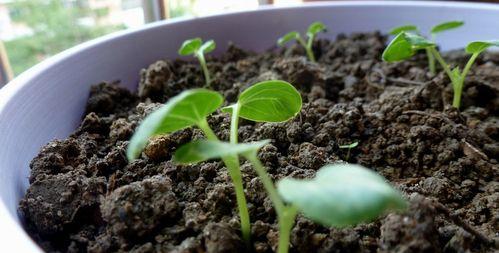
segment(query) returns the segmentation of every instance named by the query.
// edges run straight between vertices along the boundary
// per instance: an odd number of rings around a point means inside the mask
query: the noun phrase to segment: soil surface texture
[[[358,140],[359,146],[352,149],[348,162],[361,164],[378,172],[404,193],[411,207],[405,212],[388,214],[370,223],[343,229],[322,227],[299,215],[292,231],[290,252],[376,252],[417,253],[499,252],[499,54],[485,53],[480,56],[466,81],[460,110],[451,108],[452,92],[450,81],[441,70],[436,76],[429,75],[425,54],[419,54],[409,61],[391,64],[380,61],[387,37],[379,33],[339,35],[335,41],[319,40],[313,45],[318,63],[308,61],[302,48],[294,45],[286,49],[273,49],[263,53],[248,52],[231,44],[220,57],[207,57],[208,67],[213,77],[213,88],[223,94],[227,103],[234,102],[241,91],[258,81],[278,79],[290,82],[301,92],[304,102],[302,111],[297,117],[286,123],[257,123],[241,120],[239,137],[241,142],[271,139],[258,155],[275,181],[284,177],[311,178],[322,165],[346,160],[347,150],[338,147]],[[205,85],[201,69],[195,61],[173,60],[159,60],[140,72],[141,79],[137,93],[120,87],[118,82],[96,84],[92,88],[82,123],[69,138],[49,142],[31,162],[30,186],[20,204],[20,211],[25,219],[25,227],[46,252],[121,252],[148,253],[152,252],[201,253],[249,252],[241,239],[234,191],[228,173],[221,160],[186,166],[176,165],[171,160],[172,153],[181,145],[195,139],[204,138],[200,129],[190,128],[168,135],[154,137],[138,160],[128,163],[125,154],[129,138],[143,118],[181,91]],[[278,235],[275,212],[261,182],[248,162],[243,160],[241,165],[252,224],[252,252],[263,253],[276,251]],[[228,140],[230,120],[229,115],[219,111],[209,118],[210,125],[221,139]],[[460,50],[443,54],[450,62],[463,65],[469,56]]]

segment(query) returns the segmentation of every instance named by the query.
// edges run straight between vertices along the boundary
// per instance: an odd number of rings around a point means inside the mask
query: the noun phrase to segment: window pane
[[[68,48],[99,36],[122,29],[142,25],[144,21],[142,9],[140,0],[131,1],[109,0],[16,0],[12,1],[0,1],[0,37],[4,42],[14,73],[18,74],[44,59]]]
[[[158,20],[162,16],[173,17],[193,17],[209,15],[229,11],[256,9],[259,3],[257,0],[112,0],[0,0],[0,39],[4,42],[9,59],[14,72],[17,75],[39,62],[70,47],[111,32],[123,29],[141,26],[146,22],[152,22]],[[168,4],[168,8],[161,10],[161,4]],[[167,15],[161,13],[167,11]]]

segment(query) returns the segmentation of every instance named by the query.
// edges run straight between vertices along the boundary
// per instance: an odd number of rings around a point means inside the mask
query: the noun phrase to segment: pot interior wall
[[[469,40],[499,38],[499,6],[450,3],[398,2],[344,3],[335,3],[311,5],[306,7],[278,9],[269,9],[190,20],[158,23],[139,30],[114,34],[71,49],[39,65],[20,76],[0,92],[0,198],[0,215],[4,220],[14,218],[18,223],[17,204],[28,185],[29,163],[43,145],[52,139],[66,137],[79,123],[86,101],[90,85],[103,81],[121,80],[123,85],[131,89],[136,88],[140,69],[159,59],[177,57],[177,50],[182,41],[188,38],[200,36],[205,39],[215,39],[218,45],[217,52],[222,52],[230,40],[243,48],[261,51],[273,46],[279,36],[291,30],[304,30],[312,21],[323,21],[329,28],[329,32],[323,36],[333,38],[339,33],[346,33],[378,30],[386,31],[395,26],[406,24],[418,24],[426,33],[433,24],[451,20],[464,20],[467,24],[458,31],[448,32],[438,37],[438,41],[444,49],[462,48]],[[11,231],[10,237],[27,240],[26,236],[19,227]]]

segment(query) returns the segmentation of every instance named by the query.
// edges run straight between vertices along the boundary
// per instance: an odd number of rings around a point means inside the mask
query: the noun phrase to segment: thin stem
[[[241,225],[241,230],[243,239],[246,243],[248,247],[250,247],[251,237],[250,239],[251,234],[250,233],[251,229],[249,213],[246,198],[244,192],[243,182],[242,177],[239,166],[239,160],[237,156],[232,156],[228,157],[223,157],[222,159],[227,167],[235,189],[237,205],[238,207]]]
[[[476,59],[479,55],[479,53],[474,53],[470,58],[465,66],[461,75],[461,79],[463,79],[464,80],[471,68]]]
[[[454,93],[453,100],[453,107],[457,108],[459,109],[461,102],[462,92],[464,85],[464,81],[466,77],[472,66],[479,54],[480,53],[474,53],[470,58],[458,78],[458,79],[455,84],[454,82],[453,89]]]
[[[307,44],[299,34],[298,37],[296,39],[299,43],[301,45],[306,49],[307,48]]]
[[[275,187],[272,181],[272,180],[264,167],[258,158],[256,152],[253,152],[255,153],[245,155],[246,159],[248,159],[255,169],[266,190],[268,193],[270,198],[273,203],[277,213],[279,215],[282,213],[285,207],[283,202],[279,196]]]
[[[197,126],[202,130],[208,140],[214,140],[218,141],[219,140],[215,133],[213,131],[210,127],[206,119],[207,118],[203,118],[200,122],[198,122]]]
[[[314,36],[310,36],[308,39],[306,48],[307,54],[310,60],[310,61],[314,62],[316,61],[313,51],[312,47],[313,45]]]
[[[291,230],[294,224],[295,219],[298,211],[294,206],[286,206],[282,200],[279,196],[277,191],[269,175],[260,161],[257,157],[256,152],[251,153],[244,156],[250,161],[254,167],[268,194],[276,210],[277,216],[278,216],[279,232],[278,253],[288,253],[290,241]]]
[[[447,64],[440,54],[435,48],[436,47],[429,47],[430,51],[434,56],[436,59],[440,64],[453,83],[456,81],[452,72],[449,65]]]
[[[279,217],[279,236],[278,249],[278,253],[288,253],[288,252],[290,241],[291,230],[294,224],[295,219],[297,214],[297,210],[295,207],[291,206],[286,206],[283,211]]]
[[[349,160],[350,154],[351,152],[351,148],[348,148],[346,159],[346,162],[350,161]]]
[[[239,117],[240,107],[239,103],[235,103],[237,104],[232,105],[231,123],[230,138],[230,143],[237,144],[238,142],[238,129]]]
[[[297,38],[298,42],[303,46],[306,51],[306,53],[310,61],[315,62],[315,57],[312,50],[312,43],[313,38],[308,40],[306,43],[301,36]]]
[[[458,109],[460,108],[462,93],[462,91],[464,83],[464,79],[463,79],[453,85],[454,94],[453,95],[453,102],[452,106]]]
[[[234,182],[236,190],[236,198],[241,211],[240,210],[240,215],[242,230],[243,231],[247,231],[247,235],[243,232],[243,238],[249,245],[250,239],[250,221],[249,214],[246,201],[244,194],[244,190],[243,186],[242,177],[239,167],[239,159],[236,155],[228,159],[225,163],[233,161],[234,165],[228,166],[234,168],[228,170]],[[230,142],[234,144],[238,144],[238,127],[240,106],[236,102],[236,104],[232,106],[231,123]]]
[[[196,53],[196,55],[199,61],[203,71],[205,79],[206,85],[206,87],[210,87],[211,85],[211,81],[209,73],[206,62],[205,58],[203,53]]]
[[[230,156],[226,157],[221,157],[228,170],[234,186],[236,195],[236,199],[238,208],[241,225],[241,231],[243,239],[249,247],[250,245],[250,231],[251,233],[249,213],[243,187],[242,177],[239,166],[239,160],[237,156]],[[204,133],[209,140],[219,140],[207,122],[206,118],[205,118],[197,124],[198,126]]]
[[[426,48],[426,52],[428,60],[429,70],[431,75],[434,76],[436,73],[435,58],[428,48]]]

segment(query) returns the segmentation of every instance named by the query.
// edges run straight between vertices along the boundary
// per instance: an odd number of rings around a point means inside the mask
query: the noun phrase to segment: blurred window
[[[279,1],[253,0],[0,0],[0,40],[5,46],[9,61],[15,76],[39,62],[53,55],[73,46],[108,33],[124,29],[138,27],[148,22],[152,22],[165,18],[172,18],[185,16],[194,17],[214,14],[227,11],[255,9],[260,5]],[[296,3],[302,0],[291,0]]]

